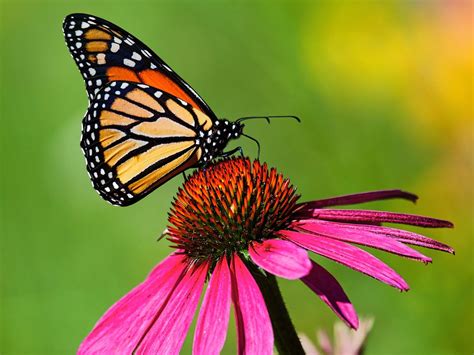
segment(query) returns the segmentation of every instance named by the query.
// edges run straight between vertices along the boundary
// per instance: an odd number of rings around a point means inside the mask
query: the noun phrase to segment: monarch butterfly
[[[235,153],[239,148],[224,153],[224,149],[229,141],[242,135],[254,139],[242,133],[244,125],[240,122],[250,117],[245,117],[233,122],[218,118],[202,98],[156,54],[138,39],[112,23],[97,17],[84,14],[72,14],[65,17],[63,29],[68,48],[84,79],[89,99],[89,107],[82,123],[81,147],[85,156],[88,174],[96,191],[106,200],[114,205],[125,206],[133,204],[170,179],[188,168],[202,165],[217,157]]]

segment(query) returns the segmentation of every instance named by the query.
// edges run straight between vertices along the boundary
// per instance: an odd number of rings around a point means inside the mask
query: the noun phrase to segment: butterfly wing
[[[112,81],[126,81],[143,83],[170,94],[187,102],[204,113],[213,120],[217,119],[215,115],[205,102],[192,88],[146,45],[123,29],[101,18],[84,14],[71,14],[66,17],[63,24],[63,29],[67,45],[85,81],[89,99],[92,99],[103,86]]]
[[[94,187],[104,199],[116,205],[127,206],[137,201],[174,176],[188,168],[197,165],[202,153],[197,137],[206,133],[213,126],[213,121],[204,113],[182,100],[168,93],[143,84],[121,81],[115,81],[105,85],[94,97],[83,122],[81,144],[86,159],[88,172]]]

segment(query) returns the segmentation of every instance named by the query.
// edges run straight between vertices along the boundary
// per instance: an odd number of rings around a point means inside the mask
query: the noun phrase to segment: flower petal
[[[409,288],[407,284],[400,275],[384,263],[367,252],[349,244],[333,239],[321,236],[316,237],[312,235],[291,231],[279,231],[278,234],[316,253],[338,262],[360,272],[364,273],[387,284],[402,290],[408,290]]]
[[[398,229],[389,227],[360,224],[341,224],[346,228],[356,231],[362,230],[367,231],[388,237],[404,243],[447,252],[454,253],[454,249],[447,245],[430,238],[424,236],[413,232]]]
[[[311,217],[327,220],[345,222],[368,223],[379,223],[384,222],[395,223],[432,228],[452,228],[453,224],[448,221],[422,216],[409,214],[396,213],[381,211],[364,210],[324,209],[315,209],[311,211]]]
[[[270,239],[260,243],[254,241],[249,248],[249,252],[250,256],[254,262],[265,270],[275,275],[289,279],[298,279],[308,274],[311,268],[311,262],[306,251],[302,248],[289,241],[278,239]]]
[[[169,296],[175,287],[187,264],[184,263],[184,256],[173,254],[160,263],[150,274],[147,279],[113,305],[99,320],[92,331],[81,344],[77,354],[114,353],[118,348],[125,353],[132,353],[155,320],[157,313],[167,301]]]
[[[162,309],[137,349],[136,354],[178,354],[186,337],[187,332],[190,326],[201,295],[208,269],[208,264],[200,264],[202,265],[189,267],[184,274]]]
[[[364,228],[373,232],[376,233],[388,236],[406,244],[410,244],[432,249],[443,251],[454,254],[454,249],[449,246],[445,244],[435,240],[413,232],[398,229],[394,228],[381,226],[363,225],[349,225],[353,228]]]
[[[339,196],[331,198],[313,201],[299,204],[303,210],[327,207],[362,203],[387,199],[399,198],[409,200],[415,203],[419,197],[411,193],[400,190],[381,190],[379,191],[373,191]]]
[[[312,262],[312,268],[308,275],[300,279],[323,300],[348,326],[354,329],[357,329],[359,324],[357,313],[343,289],[336,279],[326,270],[321,266],[313,261]]]
[[[300,340],[302,346],[304,350],[305,355],[320,355],[320,354],[316,347],[306,334],[302,333],[298,333],[298,336]]]
[[[330,222],[319,220],[313,220],[309,221],[304,221],[307,223],[297,223],[294,227],[310,233],[314,233],[338,240],[359,244],[375,248],[399,255],[415,259],[426,263],[432,261],[432,259],[409,247],[394,239],[375,233],[363,228],[353,229],[352,225],[334,222]]]
[[[365,346],[366,340],[372,328],[373,324],[373,318],[366,318],[360,320],[360,326],[356,332],[352,331],[346,327],[341,323],[336,323],[334,326],[334,337],[335,349],[334,354],[362,354]]]
[[[238,337],[238,354],[272,354],[274,338],[271,322],[264,299],[256,282],[251,274],[238,255],[234,254],[231,267],[232,283],[232,297],[234,305]]]
[[[212,274],[201,308],[198,319],[194,338],[193,353],[197,355],[203,354],[210,355],[220,353],[225,342],[227,331],[230,312],[231,296],[231,281],[230,272],[226,258],[222,258],[217,264]]]

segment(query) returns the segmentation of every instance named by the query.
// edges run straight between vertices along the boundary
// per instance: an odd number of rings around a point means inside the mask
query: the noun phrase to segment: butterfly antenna
[[[290,115],[277,115],[275,116],[251,116],[239,118],[236,122],[241,122],[246,120],[255,119],[264,119],[269,123],[270,123],[270,119],[281,118],[286,118],[293,119],[299,122],[301,122],[300,118],[296,116]]]
[[[260,157],[260,144],[258,140],[254,138],[243,133],[240,135],[244,136],[253,141],[257,144],[258,150],[258,160]]]

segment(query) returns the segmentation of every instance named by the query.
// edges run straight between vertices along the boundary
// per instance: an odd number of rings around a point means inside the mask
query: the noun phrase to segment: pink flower
[[[372,329],[374,321],[373,318],[360,319],[360,325],[357,331],[348,328],[341,322],[336,322],[334,325],[334,331],[333,342],[325,330],[318,330],[317,337],[320,352],[313,342],[304,334],[300,334],[300,338],[306,355],[318,355],[322,354],[327,355],[359,355],[363,354],[366,346],[368,336]]]
[[[289,347],[287,339],[293,337],[300,346],[295,332],[281,326],[289,320],[273,275],[289,279],[299,279],[311,289],[350,327],[358,328],[358,318],[355,310],[341,286],[331,274],[308,256],[307,249],[402,290],[408,290],[408,285],[395,271],[378,259],[352,244],[368,246],[423,262],[431,262],[430,258],[411,248],[407,244],[415,245],[453,253],[449,246],[415,233],[382,226],[383,222],[399,223],[425,227],[453,227],[450,222],[419,216],[378,211],[333,209],[327,207],[392,198],[402,198],[415,201],[417,196],[397,190],[363,193],[298,204],[296,191],[282,175],[256,161],[252,164],[247,158],[225,160],[195,172],[185,183],[178,193],[169,216],[168,238],[177,250],[157,266],[144,281],[109,309],[79,347],[79,354],[108,353],[112,352],[129,353],[177,354],[181,348],[191,323],[206,281],[208,285],[198,317],[193,346],[193,354],[218,354],[221,350],[226,339],[231,303],[234,307],[238,337],[238,353],[243,354],[269,354],[273,352],[274,336],[278,350],[283,354]]]

